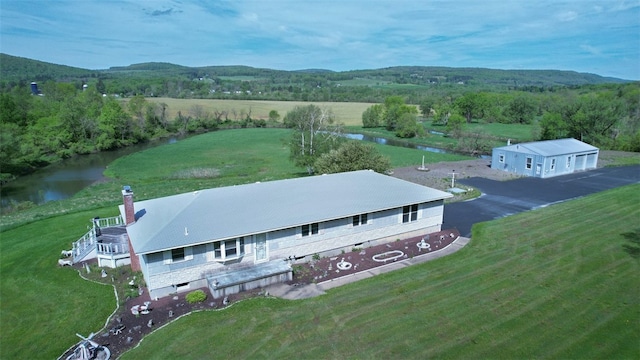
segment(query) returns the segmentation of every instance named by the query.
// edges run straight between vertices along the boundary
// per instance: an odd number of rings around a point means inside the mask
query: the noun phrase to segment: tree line
[[[173,120],[168,118],[166,104],[147,101],[143,96],[137,95],[125,100],[114,96],[105,96],[93,85],[80,89],[72,83],[48,81],[44,83],[41,89],[44,96],[33,95],[28,87],[17,87],[9,91],[0,92],[0,182],[6,182],[16,177],[73,155],[110,150],[165,136],[214,130],[219,128],[258,127],[275,126],[280,115],[275,111],[270,114],[269,120],[251,118],[250,112],[232,110],[207,113],[196,105],[186,114],[179,112]]]
[[[47,96],[34,96],[26,86],[0,92],[0,180],[5,181],[34,169],[73,155],[108,150],[163,136],[234,127],[288,126],[300,137],[309,130],[308,136],[292,144],[292,159],[311,173],[315,171],[316,162],[322,154],[338,151],[341,145],[337,134],[339,129],[330,110],[311,107],[296,108],[284,118],[284,124],[279,122],[281,116],[275,110],[270,113],[268,120],[251,118],[251,111],[216,111],[209,113],[196,104],[187,114],[180,113],[173,119],[167,118],[167,105],[148,101],[140,94],[124,100],[115,96],[103,96],[99,81],[81,90],[80,84],[48,81],[44,83],[41,90]],[[374,104],[362,114],[363,128],[383,127],[402,138],[425,136],[425,126],[442,127],[449,135],[458,139],[458,145],[454,150],[467,153],[488,153],[491,148],[490,138],[482,132],[465,130],[468,123],[484,123],[533,124],[538,140],[573,137],[604,149],[640,151],[640,84],[633,83],[583,87],[552,92],[535,93],[518,91],[502,92],[483,91],[460,93],[431,94],[416,100],[417,104],[406,101],[415,98],[398,95],[387,96],[380,104]]]
[[[422,97],[418,103],[419,114],[415,106],[408,105],[402,96],[387,97],[382,104],[371,105],[362,115],[363,128],[384,127],[400,138],[409,138],[424,135],[424,120],[430,120],[432,126],[441,126],[451,136],[462,140],[481,137],[482,134],[472,134],[466,131],[466,124],[475,123],[533,124],[536,139],[545,140],[564,138],[575,138],[603,149],[607,149],[640,152],[640,83],[617,85],[605,85],[582,87],[578,90],[566,89],[554,92],[534,93],[520,91],[500,92],[489,92],[483,91],[427,96]],[[486,152],[489,145],[485,142],[482,148],[474,148],[467,152]]]
[[[246,66],[219,66],[189,67],[166,63],[146,63],[100,70],[88,70],[0,54],[0,90],[7,91],[17,87],[27,86],[32,81],[42,82],[50,80],[92,85],[96,85],[100,93],[125,97],[140,95],[148,97],[197,98],[225,99],[317,101],[351,101],[381,103],[387,96],[402,95],[409,104],[417,104],[421,97],[451,93],[455,95],[478,90],[497,92],[516,90],[531,92],[551,92],[568,87],[575,88],[590,84],[617,83],[628,83],[629,81],[570,71],[540,70],[510,70],[416,66],[405,66],[366,70],[354,70],[337,72],[326,70],[308,70],[290,71],[254,68]]]

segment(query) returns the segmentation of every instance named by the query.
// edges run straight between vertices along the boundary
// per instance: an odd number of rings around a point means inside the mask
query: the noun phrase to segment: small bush
[[[186,295],[186,301],[190,304],[198,303],[202,302],[206,300],[207,296],[203,290],[196,290],[191,292]]]

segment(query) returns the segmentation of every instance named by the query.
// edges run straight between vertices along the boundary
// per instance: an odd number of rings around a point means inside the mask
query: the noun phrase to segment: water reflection
[[[414,149],[437,153],[450,153],[452,152],[443,149],[425,146],[423,145],[415,144],[404,141],[392,139],[389,139],[378,137],[355,133],[347,133],[343,135],[350,139],[366,141],[384,145],[388,145],[402,147]]]
[[[103,173],[109,163],[120,157],[160,145],[174,143],[181,139],[173,137],[165,140],[136,145],[114,151],[78,156],[57,163],[5,185],[1,189],[0,205],[4,208],[13,203],[28,201],[38,204],[71,197],[81,190],[104,178]],[[400,140],[390,139],[354,133],[346,133],[345,138],[372,142],[380,144],[403,147],[438,153],[452,153],[447,150],[415,144]]]
[[[71,197],[81,190],[100,180],[104,179],[103,173],[107,165],[119,157],[160,145],[177,142],[177,137],[164,140],[140,144],[117,150],[77,156],[67,159],[22,177],[3,186],[0,190],[0,204],[3,208],[13,203],[28,201],[38,204]]]

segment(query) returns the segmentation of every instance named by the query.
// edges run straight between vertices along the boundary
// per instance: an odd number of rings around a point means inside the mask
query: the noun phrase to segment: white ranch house
[[[351,172],[216,188],[137,202],[133,202],[133,191],[127,186],[123,192],[123,203],[120,207],[121,217],[126,224],[128,248],[127,260],[134,269],[142,272],[152,299],[207,286],[215,298],[292,279],[292,262],[310,260],[313,255],[333,256],[356,247],[366,247],[403,238],[440,231],[443,220],[444,200],[452,196],[448,193],[366,170]],[[112,266],[113,262],[103,259],[101,266]]]
[[[595,169],[597,165],[599,149],[593,146],[572,138],[550,140],[516,144],[493,148],[492,155],[491,168],[505,171],[519,175],[544,178],[568,174],[579,171]]]

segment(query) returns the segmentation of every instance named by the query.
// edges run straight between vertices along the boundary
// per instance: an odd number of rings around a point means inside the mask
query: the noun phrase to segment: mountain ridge
[[[626,83],[634,81],[623,79],[603,76],[596,74],[565,70],[519,69],[496,69],[476,67],[412,66],[392,66],[375,69],[364,69],[344,71],[336,71],[325,69],[280,70],[239,65],[217,65],[193,67],[164,62],[151,62],[131,64],[126,66],[114,66],[107,69],[86,69],[36,60],[0,53],[0,75],[4,80],[24,81],[64,80],[73,78],[117,76],[124,73],[143,73],[147,76],[165,76],[172,75],[189,76],[194,78],[224,76],[245,76],[266,77],[276,75],[306,74],[312,76],[327,76],[329,80],[346,80],[360,77],[401,83],[435,83],[445,79],[449,82],[462,83],[473,81],[479,84],[518,86],[567,86],[610,83]]]

